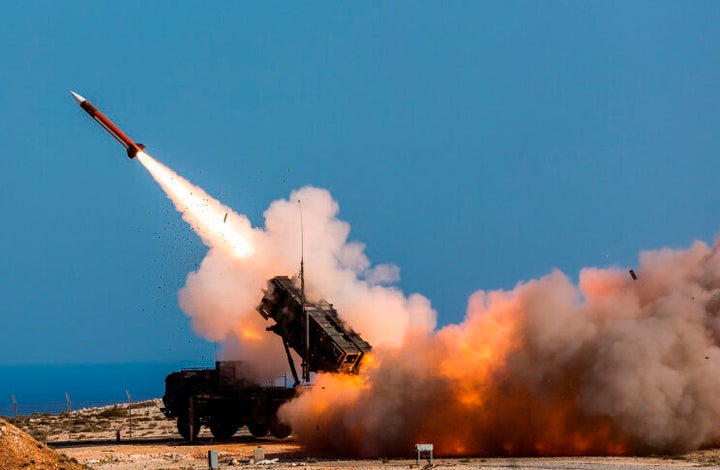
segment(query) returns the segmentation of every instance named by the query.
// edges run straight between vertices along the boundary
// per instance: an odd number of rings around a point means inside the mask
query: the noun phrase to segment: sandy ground
[[[69,457],[58,452],[54,449],[36,440],[23,431],[0,417],[0,469],[16,469],[27,468],[47,470],[83,470],[83,466]]]
[[[270,437],[259,439],[252,437],[243,428],[231,439],[221,442],[214,441],[208,430],[203,428],[197,441],[191,444],[184,442],[177,433],[174,422],[166,420],[159,410],[159,400],[135,404],[130,408],[124,405],[75,411],[58,415],[36,415],[11,420],[19,427],[67,457],[96,470],[122,470],[208,469],[208,450],[217,450],[221,469],[244,467],[284,469],[302,467],[313,469],[345,468],[382,470],[430,467],[425,459],[417,465],[411,450],[406,459],[352,460],[336,456],[308,453],[292,438],[278,440]],[[679,456],[639,457],[573,457],[551,458],[436,458],[433,462],[435,468],[514,469],[605,469],[610,470],[674,468],[707,468],[720,469],[720,449],[710,449]],[[256,463],[252,461],[254,452],[259,448],[263,450],[266,460]],[[121,442],[117,442],[117,431],[120,431]]]

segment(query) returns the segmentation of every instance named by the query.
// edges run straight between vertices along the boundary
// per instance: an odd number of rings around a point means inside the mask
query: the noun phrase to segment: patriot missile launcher
[[[264,437],[269,433],[278,439],[290,435],[291,428],[278,420],[277,411],[281,405],[295,397],[300,381],[292,358],[291,349],[301,356],[308,373],[304,378],[307,384],[310,372],[358,374],[363,356],[371,351],[371,346],[341,320],[333,305],[324,301],[307,303],[301,289],[287,276],[278,276],[269,280],[257,310],[265,319],[275,321],[267,330],[281,336],[296,387],[265,385],[248,379],[241,361],[217,361],[215,368],[185,369],[166,376],[162,410],[167,418],[176,419],[178,431],[185,439],[192,440],[197,436],[201,426],[208,426],[216,439],[230,438],[241,426],[246,426],[254,437]]]
[[[266,329],[282,337],[292,372],[297,383],[297,376],[289,349],[295,350],[305,363],[310,372],[325,372],[354,374],[358,373],[363,356],[371,351],[371,345],[363,340],[359,334],[344,324],[333,305],[324,301],[311,303],[304,300],[302,290],[287,276],[277,276],[268,281],[267,288],[257,310],[267,320],[272,320],[276,323]]]

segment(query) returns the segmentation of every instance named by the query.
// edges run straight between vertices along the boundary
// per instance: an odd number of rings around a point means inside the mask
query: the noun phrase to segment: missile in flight
[[[142,151],[146,146],[135,142],[118,128],[115,124],[87,100],[78,94],[71,91],[71,94],[79,106],[106,130],[112,136],[126,148],[127,154],[130,159],[136,157],[137,153]]]

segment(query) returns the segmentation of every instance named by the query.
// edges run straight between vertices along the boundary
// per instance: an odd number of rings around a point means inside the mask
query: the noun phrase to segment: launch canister
[[[71,94],[80,107],[96,121],[111,135],[126,148],[128,157],[132,159],[146,147],[143,144],[135,142],[123,132],[109,119],[87,100],[78,94],[71,91]]]

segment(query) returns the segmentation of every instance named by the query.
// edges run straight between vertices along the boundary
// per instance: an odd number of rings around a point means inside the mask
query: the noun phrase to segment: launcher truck
[[[277,411],[282,404],[296,396],[297,389],[301,384],[292,355],[293,350],[302,360],[302,374],[304,382],[308,385],[311,372],[323,372],[357,374],[363,357],[372,347],[341,320],[333,306],[325,301],[306,302],[302,288],[287,276],[278,276],[269,280],[257,310],[265,319],[274,322],[266,329],[281,337],[294,381],[293,387],[260,384],[247,378],[242,361],[217,361],[214,368],[193,368],[171,373],[166,377],[162,411],[168,419],[176,419],[179,433],[187,440],[194,440],[202,426],[207,426],[216,439],[230,438],[241,426],[246,426],[254,437],[265,437],[268,433],[277,438],[286,438],[291,432],[291,428],[277,418]]]

